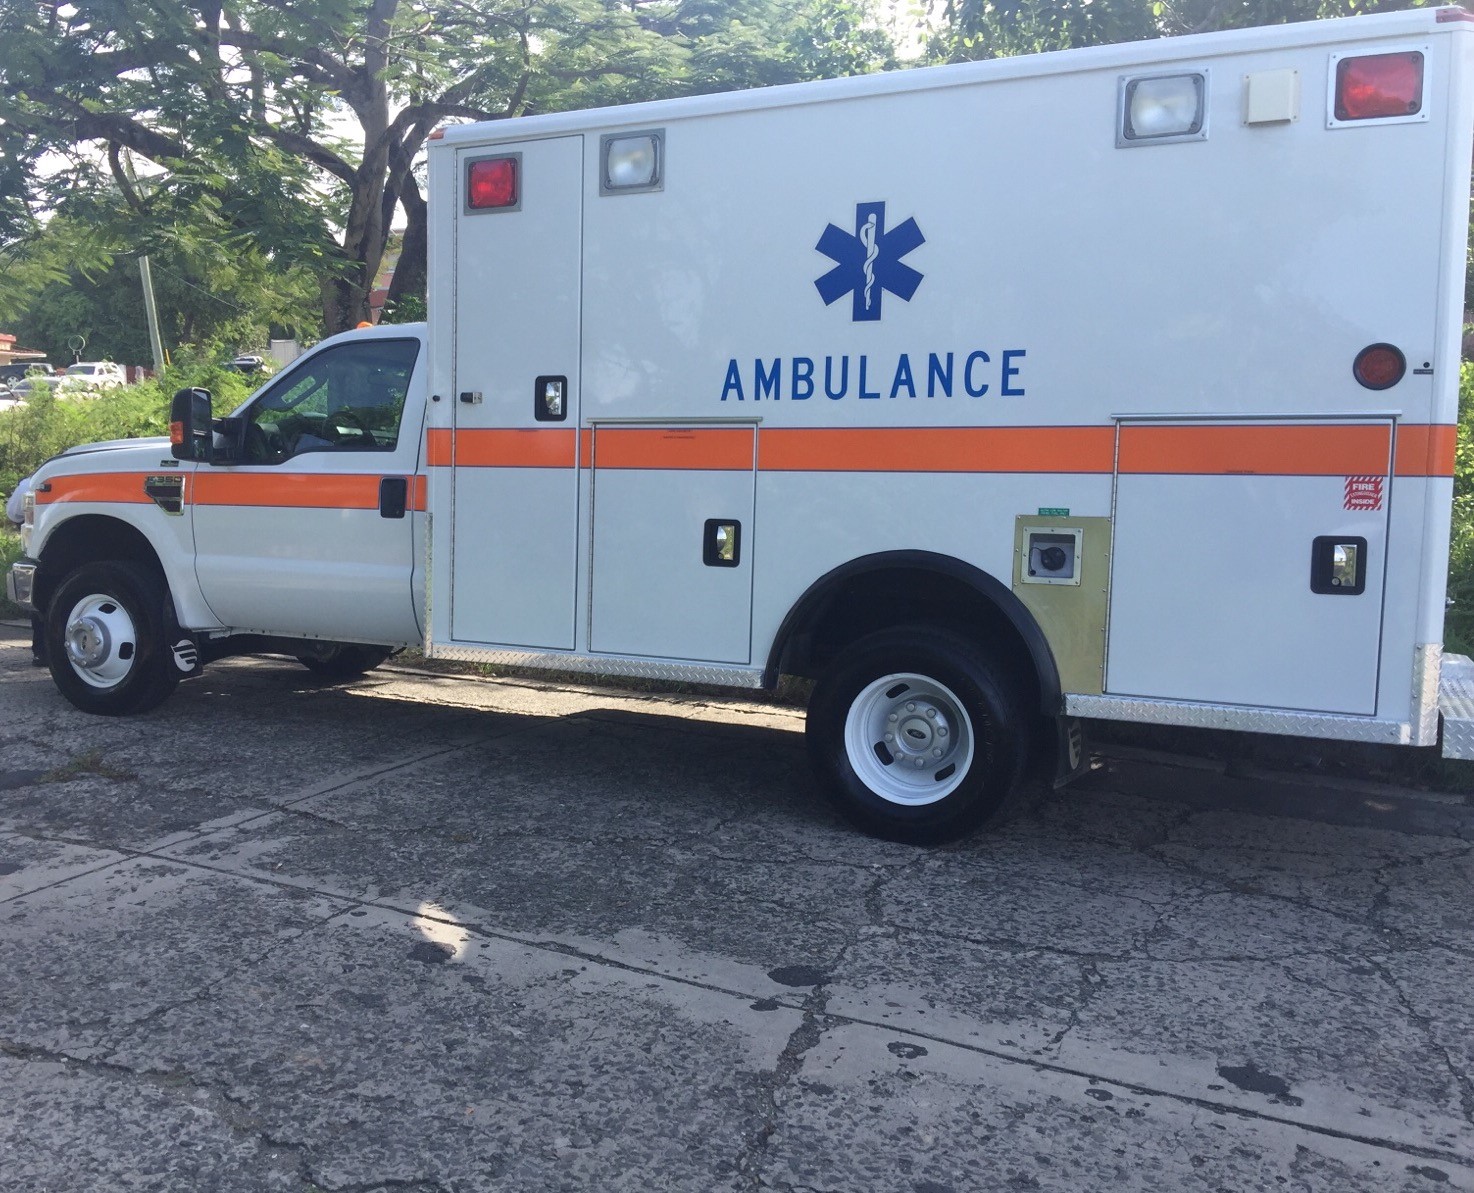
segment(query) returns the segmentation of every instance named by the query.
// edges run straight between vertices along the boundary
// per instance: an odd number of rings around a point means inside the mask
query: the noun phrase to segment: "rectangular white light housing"
[[[601,143],[602,157],[601,194],[624,193],[660,190],[663,184],[663,134],[660,130],[636,133],[604,136]]]
[[[1206,138],[1206,74],[1201,72],[1171,75],[1123,78],[1121,83],[1117,145],[1122,146]]]

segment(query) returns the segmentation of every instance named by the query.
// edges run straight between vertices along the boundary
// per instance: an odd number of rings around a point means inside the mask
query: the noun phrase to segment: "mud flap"
[[[1087,773],[1089,769],[1089,755],[1086,749],[1082,723],[1078,717],[1060,716],[1055,719],[1057,735],[1056,768],[1053,784],[1054,788],[1058,789]]]
[[[166,589],[164,617],[168,662],[181,680],[197,677],[203,673],[204,655],[199,638],[189,631],[179,626],[172,596]]]
[[[194,636],[173,626],[169,647],[170,662],[182,679],[195,678],[203,673],[203,656],[198,642]]]

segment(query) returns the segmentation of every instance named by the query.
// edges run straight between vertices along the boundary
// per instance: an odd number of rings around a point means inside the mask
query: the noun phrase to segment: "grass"
[[[92,749],[43,774],[36,782],[43,783],[61,783],[88,776],[95,776],[117,781],[137,780],[137,774],[114,767],[103,761],[101,749]]]

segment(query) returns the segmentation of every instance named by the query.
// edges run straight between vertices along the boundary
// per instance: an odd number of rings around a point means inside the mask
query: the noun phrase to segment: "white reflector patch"
[[[1202,130],[1204,118],[1204,79],[1200,73],[1174,76],[1136,79],[1126,84],[1122,134],[1123,140],[1134,141],[1193,136]]]

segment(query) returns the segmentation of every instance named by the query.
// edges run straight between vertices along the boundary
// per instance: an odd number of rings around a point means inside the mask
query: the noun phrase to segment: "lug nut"
[[[948,729],[944,726],[938,728],[937,733],[939,737],[946,737],[948,733]]]
[[[908,711],[915,711],[916,707],[915,702],[908,702],[907,707],[906,705]]]

